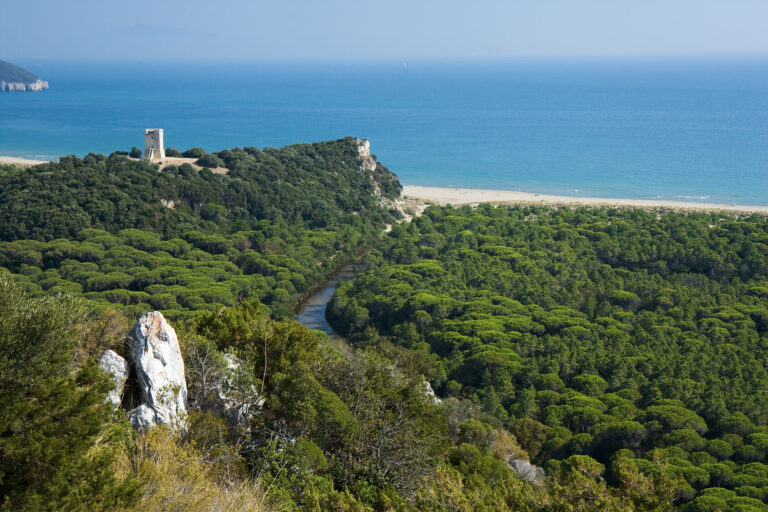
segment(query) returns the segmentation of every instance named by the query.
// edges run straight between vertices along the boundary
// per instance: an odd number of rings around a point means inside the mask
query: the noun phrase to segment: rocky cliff
[[[381,188],[373,174],[377,169],[377,163],[375,157],[370,152],[370,141],[363,139],[356,139],[360,171],[368,176],[373,186],[375,196],[380,198],[382,195]]]
[[[37,91],[47,89],[49,88],[48,82],[39,79],[31,83],[19,82],[12,82],[0,81],[0,91],[6,92],[21,91]]]
[[[48,82],[42,80],[36,75],[24,69],[4,61],[0,60],[0,91],[6,92],[21,91],[37,91],[49,88]]]

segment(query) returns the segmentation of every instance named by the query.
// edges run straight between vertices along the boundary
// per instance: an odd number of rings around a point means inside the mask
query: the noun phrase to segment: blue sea
[[[143,147],[143,129],[153,127],[164,128],[166,146],[182,149],[198,146],[210,151],[247,146],[267,147],[353,136],[370,139],[377,158],[399,176],[403,184],[516,190],[563,195],[683,200],[702,202],[768,205],[768,58],[742,59],[706,59],[555,61],[312,63],[207,62],[127,63],[16,61],[50,82],[51,88],[41,93],[0,93],[0,155],[46,158]]]

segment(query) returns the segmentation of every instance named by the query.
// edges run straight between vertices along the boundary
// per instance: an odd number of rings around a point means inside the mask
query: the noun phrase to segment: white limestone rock
[[[377,167],[377,163],[375,157],[370,152],[370,141],[365,139],[356,139],[359,163],[359,170],[368,176],[373,187],[373,195],[378,198],[382,197],[381,189],[378,182],[376,181],[371,173],[375,171]]]
[[[48,82],[38,79],[31,82],[14,82],[0,81],[0,91],[6,91],[10,92],[17,91],[38,91],[50,88]]]
[[[439,405],[443,401],[438,397],[437,397],[429,381],[424,378],[425,392],[425,396],[430,399],[435,405]]]
[[[240,361],[234,354],[223,354],[227,366],[223,375],[216,388],[217,396],[224,410],[225,415],[236,425],[245,425],[251,413],[261,409],[264,403],[264,398],[260,396],[254,385],[242,385],[240,381]]]
[[[366,139],[356,139],[357,144],[358,148],[358,154],[360,158],[364,158],[370,156],[370,141]]]
[[[540,467],[534,465],[524,459],[521,458],[512,460],[509,465],[516,474],[518,478],[536,484],[540,484],[545,475],[544,470]]]
[[[377,166],[375,158],[371,155],[370,150],[370,141],[365,139],[357,139],[358,158],[361,160],[360,167],[361,171],[375,171]]]
[[[100,367],[111,376],[115,386],[109,393],[107,400],[112,403],[117,407],[120,407],[124,385],[129,376],[129,366],[127,361],[112,350],[106,350],[100,358]]]
[[[187,386],[186,386],[184,365],[175,331],[167,322],[160,312],[155,311],[143,315],[131,331],[128,341],[128,352],[135,370],[141,401],[154,412],[153,424],[164,424],[175,428],[183,425],[186,415]],[[138,420],[133,424],[148,422],[151,414],[140,406],[128,415]]]
[[[143,404],[129,412],[128,419],[135,430],[143,431],[154,426],[158,423],[156,413],[151,407],[146,404]]]

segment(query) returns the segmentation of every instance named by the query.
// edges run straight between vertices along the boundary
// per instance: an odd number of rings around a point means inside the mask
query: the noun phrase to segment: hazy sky
[[[0,0],[0,59],[66,58],[109,59],[187,58],[198,59],[378,59],[567,56],[768,53],[768,0],[354,0],[203,0]]]

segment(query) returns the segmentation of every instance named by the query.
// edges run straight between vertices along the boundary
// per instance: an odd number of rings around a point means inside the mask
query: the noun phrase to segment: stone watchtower
[[[165,158],[164,144],[163,139],[163,129],[145,129],[145,147],[144,158],[151,161],[154,160],[161,160]]]

